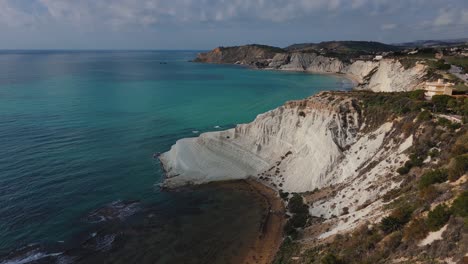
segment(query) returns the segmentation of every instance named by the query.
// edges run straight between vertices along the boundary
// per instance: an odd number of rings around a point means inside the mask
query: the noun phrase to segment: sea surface
[[[162,170],[152,154],[166,151],[180,138],[196,136],[200,133],[230,128],[239,123],[250,122],[259,114],[279,106],[288,100],[304,98],[323,90],[347,89],[352,85],[349,81],[335,76],[273,71],[252,70],[237,66],[200,64],[188,62],[196,56],[197,51],[0,51],[0,263],[70,263],[74,262],[93,263],[115,262],[130,263],[137,259],[141,263],[203,263],[208,259],[222,259],[226,247],[234,248],[246,241],[261,216],[261,212],[253,194],[237,189],[206,187],[169,192],[160,190],[157,185],[163,178]],[[92,260],[82,256],[98,256]]]

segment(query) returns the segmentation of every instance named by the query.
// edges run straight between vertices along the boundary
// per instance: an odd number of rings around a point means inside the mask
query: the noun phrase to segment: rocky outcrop
[[[363,220],[376,217],[380,210],[369,210],[382,204],[376,203],[361,212],[359,208],[365,204],[374,201],[390,190],[399,186],[399,182],[394,179],[399,175],[395,172],[407,159],[405,152],[412,144],[412,137],[405,136],[395,128],[393,122],[384,122],[369,130],[366,112],[361,109],[359,100],[346,93],[330,93],[325,92],[307,99],[288,102],[283,106],[258,116],[252,123],[239,125],[226,131],[205,133],[198,137],[179,140],[171,149],[160,157],[167,176],[163,185],[170,188],[190,184],[199,184],[212,181],[238,179],[252,177],[278,190],[289,192],[303,192],[339,186],[335,194],[314,202],[317,206],[310,207],[311,215],[329,218],[341,214],[344,208],[354,213],[355,219],[336,228],[352,228]],[[332,235],[340,230],[331,229],[324,236]]]
[[[276,54],[280,54],[284,52],[282,49],[269,46],[261,45],[245,45],[247,46],[225,47],[219,47],[209,52],[204,53],[200,53],[194,61],[195,62],[212,63],[216,63],[239,64],[252,65],[258,67],[263,67],[266,65],[268,65],[271,60]]]
[[[195,61],[199,62],[218,63],[228,63],[248,65],[255,68],[291,71],[302,71],[316,73],[331,73],[346,74],[358,83],[356,89],[369,90],[377,92],[385,92],[408,91],[418,89],[423,82],[427,73],[426,66],[422,64],[417,64],[411,68],[405,69],[397,59],[383,59],[379,61],[365,60],[343,61],[337,58],[323,56],[313,52],[286,52],[283,50],[266,46],[251,45],[229,48],[218,48],[210,52],[200,54]]]

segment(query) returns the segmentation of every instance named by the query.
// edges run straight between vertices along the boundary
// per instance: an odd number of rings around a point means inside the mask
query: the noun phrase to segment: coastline
[[[274,71],[283,72],[294,72],[307,74],[328,75],[348,80],[352,85],[352,90],[361,84],[361,82],[360,78],[356,76],[349,73],[333,72],[319,72],[303,70],[286,70],[271,68],[265,67],[267,68],[260,68],[250,65],[245,64],[225,63],[208,62],[192,61],[188,61],[192,63],[211,64],[220,65],[237,66],[243,68],[254,70]]]
[[[263,196],[267,204],[267,213],[263,219],[257,240],[255,242],[240,263],[246,263],[269,264],[273,262],[283,240],[283,228],[286,222],[286,218],[285,207],[282,199],[278,196],[277,191],[260,182],[253,179],[246,179],[245,181],[248,185],[262,196]]]
[[[198,185],[198,187],[204,187],[232,189],[238,190],[253,194],[258,198],[257,202],[261,203],[261,220],[255,223],[257,226],[256,232],[247,239],[248,242],[242,241],[242,248],[237,248],[237,253],[233,254],[227,253],[231,250],[227,250],[224,257],[225,263],[242,264],[272,264],[283,241],[283,231],[286,220],[286,213],[285,206],[277,191],[266,185],[254,179],[248,178],[249,179],[231,180],[212,182]],[[169,190],[177,190],[177,188]]]

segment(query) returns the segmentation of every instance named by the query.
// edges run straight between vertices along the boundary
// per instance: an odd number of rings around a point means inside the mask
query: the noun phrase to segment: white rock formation
[[[218,180],[239,179],[251,176],[261,179],[278,188],[286,191],[303,192],[342,182],[360,176],[366,167],[373,176],[380,175],[382,171],[386,173],[388,167],[399,166],[400,161],[379,160],[389,157],[388,153],[400,154],[412,144],[408,144],[401,150],[394,138],[387,138],[392,131],[392,123],[387,123],[371,133],[362,133],[363,125],[362,114],[355,99],[346,95],[335,97],[323,93],[305,100],[292,101],[281,107],[258,116],[253,123],[239,125],[233,129],[217,132],[204,133],[198,137],[179,140],[170,150],[161,156],[161,160],[168,176],[164,183],[168,188],[191,183],[195,184]],[[377,162],[370,169],[365,166]],[[389,150],[383,151],[384,146]],[[373,169],[377,170],[374,174]]]
[[[403,136],[391,122],[380,124],[368,124],[365,112],[360,108],[358,100],[346,93],[331,93],[323,92],[306,100],[291,101],[278,108],[258,116],[252,123],[239,125],[235,128],[224,131],[205,133],[198,137],[179,140],[169,151],[161,155],[160,159],[166,171],[166,177],[163,186],[171,188],[189,184],[198,184],[214,181],[237,179],[252,177],[277,189],[288,192],[306,192],[316,189],[333,188],[333,194],[314,200],[310,206],[311,215],[322,217],[334,223],[332,228],[319,236],[324,238],[342,231],[352,229],[367,220],[380,218],[382,214],[380,197],[390,190],[400,186],[396,171],[407,159],[406,150],[412,146],[413,138]]]
[[[405,69],[399,61],[394,59],[385,59],[378,61],[368,61],[358,60],[351,63],[346,63],[336,58],[327,57],[311,53],[294,53],[290,54],[276,54],[268,66],[269,68],[290,71],[303,71],[317,73],[338,73],[347,74],[359,82],[359,89],[371,90],[377,92],[387,92],[408,91],[416,89],[423,83],[423,79],[426,74],[426,67],[421,64],[416,64],[413,68]]]

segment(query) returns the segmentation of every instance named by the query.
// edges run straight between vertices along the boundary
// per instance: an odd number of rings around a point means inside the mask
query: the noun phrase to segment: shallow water
[[[189,255],[201,253],[201,249],[188,250],[190,245],[180,248],[177,241],[186,241],[187,228],[202,233],[209,229],[211,218],[203,218],[211,210],[201,210],[203,221],[186,227],[183,222],[194,222],[193,215],[183,213],[191,199],[180,193],[163,193],[154,185],[161,181],[162,174],[158,162],[152,158],[153,153],[167,151],[179,138],[195,136],[202,132],[231,128],[234,124],[252,121],[256,115],[283,104],[287,100],[303,98],[319,91],[348,88],[350,83],[340,77],[253,70],[233,66],[198,64],[186,62],[197,54],[193,51],[167,52],[154,51],[150,52],[0,52],[0,157],[0,254],[5,254],[30,243],[53,244],[59,241],[71,241],[95,227],[82,219],[95,209],[117,201],[138,200],[142,211],[154,209],[156,215],[173,211],[176,222],[171,218],[161,218],[160,224],[164,224],[166,232],[151,232],[150,240],[160,241],[161,263],[170,262],[171,251],[185,252]],[[236,194],[224,196],[215,189],[199,192],[201,197],[212,195],[222,203],[230,204],[225,199],[244,199]],[[243,221],[249,221],[248,217],[243,218],[242,214],[251,214],[248,210],[238,216]],[[232,242],[243,240],[240,233]],[[185,227],[180,232],[176,224]],[[131,246],[140,247],[135,241]],[[205,208],[203,202],[198,207]],[[178,236],[170,236],[173,231]]]

